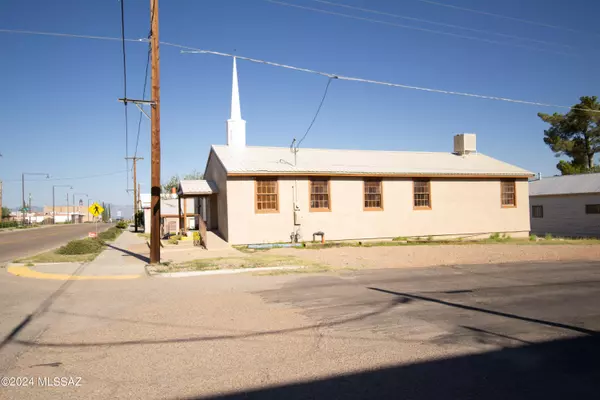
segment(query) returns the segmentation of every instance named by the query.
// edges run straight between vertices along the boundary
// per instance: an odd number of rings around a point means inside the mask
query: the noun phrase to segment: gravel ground
[[[491,245],[430,245],[408,246],[356,247],[347,247],[320,249],[274,249],[269,252],[284,255],[292,255],[312,261],[327,264],[334,267],[396,268],[401,267],[420,267],[449,265],[510,263],[528,261],[559,261],[596,260],[600,259],[600,245],[534,245],[495,244]]]

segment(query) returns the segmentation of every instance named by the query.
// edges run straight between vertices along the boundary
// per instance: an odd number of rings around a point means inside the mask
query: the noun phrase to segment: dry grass
[[[304,260],[298,257],[289,255],[281,255],[258,253],[250,255],[237,257],[225,257],[201,259],[194,260],[178,264],[160,265],[153,267],[153,271],[159,273],[189,271],[201,271],[225,269],[230,269],[247,268],[249,269],[261,267],[289,266],[308,267],[305,269],[322,268],[327,268],[326,266],[312,261]],[[304,272],[305,268],[299,268],[299,271]]]
[[[51,251],[16,260],[14,262],[23,263],[55,263],[78,262],[88,262],[94,260],[99,253],[86,254],[70,255],[66,255],[58,254],[54,251]]]
[[[424,246],[463,245],[477,246],[478,245],[500,245],[504,244],[513,245],[543,246],[556,245],[600,245],[600,239],[586,238],[579,239],[559,238],[546,239],[542,238],[537,239],[500,237],[477,240],[462,240],[458,239],[444,240],[406,238],[396,238],[392,240],[382,241],[354,241],[328,242],[324,244],[316,243],[306,243],[306,247],[293,247],[292,249],[302,250],[307,249],[311,250],[348,247],[369,247]]]

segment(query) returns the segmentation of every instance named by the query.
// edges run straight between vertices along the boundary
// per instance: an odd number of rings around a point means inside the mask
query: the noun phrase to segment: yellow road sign
[[[104,210],[104,208],[96,202],[94,202],[88,209],[91,214],[96,217],[100,216]]]

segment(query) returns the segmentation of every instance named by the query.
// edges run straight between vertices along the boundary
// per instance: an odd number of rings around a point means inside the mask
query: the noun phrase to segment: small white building
[[[600,237],[600,172],[591,174],[569,175],[545,178],[530,182],[531,228],[532,233],[539,235],[551,234],[555,236],[574,237]]]

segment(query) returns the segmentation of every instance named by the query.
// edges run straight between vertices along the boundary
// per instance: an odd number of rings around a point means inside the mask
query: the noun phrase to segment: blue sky
[[[454,29],[336,7],[309,0],[281,0],[289,3],[394,23],[509,43],[504,45],[391,26],[284,6],[261,0],[160,0],[160,40],[231,53],[345,75],[427,87],[567,105],[577,104],[579,96],[600,94],[597,76],[599,30],[594,23],[600,4],[590,0],[554,0],[551,7],[546,0],[510,1],[438,0],[450,4],[580,30],[587,33],[537,26],[430,4],[416,0],[331,0],[344,4],[471,28],[550,42],[555,46]],[[0,132],[0,177],[4,182],[4,204],[13,207],[21,202],[21,172],[48,172],[54,181],[29,176],[26,187],[36,205],[51,204],[52,185],[67,184],[97,200],[129,205],[132,196],[126,192],[124,115],[117,98],[123,95],[121,42],[0,33],[2,57],[0,64]],[[334,80],[319,118],[303,145],[309,147],[437,151],[451,151],[453,133],[477,132],[479,152],[545,175],[555,175],[557,160],[542,140],[545,126],[535,114],[563,110],[461,97]],[[177,49],[161,46],[161,87],[162,177],[203,170],[210,145],[225,143],[225,121],[229,114],[231,59],[217,56],[182,54]],[[242,61],[238,63],[243,118],[247,121],[248,145],[289,146],[293,137],[301,137],[313,117],[328,79],[324,77]],[[33,30],[120,37],[120,1],[4,0],[0,4],[0,28]],[[147,44],[127,43],[128,97],[142,97]],[[125,0],[127,38],[145,38],[149,27],[148,0]],[[149,124],[144,117],[139,141],[139,180],[145,193],[150,179]],[[135,147],[139,113],[132,105],[129,110],[129,152]],[[67,179],[107,173],[116,174],[88,179]],[[519,47],[514,44],[538,47],[546,52]]]

